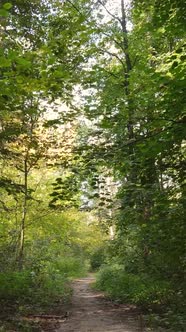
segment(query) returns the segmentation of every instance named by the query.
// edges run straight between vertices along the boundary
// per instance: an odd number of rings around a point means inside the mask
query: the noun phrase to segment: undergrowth
[[[157,332],[159,325],[166,330],[174,332],[184,332],[185,322],[185,312],[184,301],[182,294],[176,293],[169,281],[162,281],[144,274],[136,275],[131,273],[127,273],[122,265],[115,264],[113,265],[104,265],[97,274],[97,279],[94,287],[105,292],[109,298],[117,302],[124,303],[131,303],[140,306],[144,314],[144,318],[148,324],[155,328]]]
[[[30,269],[25,269],[22,271],[7,271],[0,274],[0,332],[6,332],[13,329],[16,331],[40,331],[36,325],[36,327],[28,322],[22,322],[21,317],[34,314],[46,314],[54,312],[59,309],[60,305],[64,309],[65,307],[70,301],[72,293],[72,289],[69,281],[73,278],[83,276],[86,272],[86,266],[82,260],[75,257],[70,257],[50,262],[46,262],[40,265],[40,268]]]

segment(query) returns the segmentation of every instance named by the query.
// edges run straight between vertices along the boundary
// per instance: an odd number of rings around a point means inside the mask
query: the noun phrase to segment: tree
[[[92,129],[95,144],[85,143],[86,152],[91,147],[92,153],[88,154],[92,161],[96,159],[95,175],[99,178],[99,171],[112,167],[115,178],[121,184],[118,196],[120,210],[115,215],[116,220],[118,248],[118,259],[123,262],[125,255],[127,269],[136,273],[143,273],[170,281],[175,286],[170,286],[177,297],[182,293],[184,262],[182,245],[184,241],[183,231],[184,223],[184,205],[185,195],[183,183],[184,159],[185,86],[185,42],[183,22],[184,18],[184,11],[181,1],[166,1],[162,3],[155,1],[132,2],[132,7],[129,15],[122,0],[119,16],[109,9],[109,3],[98,1],[103,13],[107,13],[107,17],[100,20],[94,7],[95,26],[90,37],[90,44],[87,54],[89,61],[84,70],[82,85],[86,90],[84,109],[85,114],[97,127]],[[132,20],[133,26],[131,30],[127,30],[127,19]],[[132,249],[128,250],[126,243],[132,243]]]
[[[19,219],[18,224],[20,225],[19,240],[19,248],[17,253],[20,269],[23,265],[23,257],[26,220],[30,203],[33,198],[33,190],[29,185],[29,178],[34,169],[40,167],[42,159],[47,158],[49,163],[49,156],[47,149],[50,154],[50,164],[56,150],[55,145],[58,145],[58,154],[61,142],[54,141],[54,137],[49,137],[48,133],[50,129],[43,129],[59,124],[72,121],[74,117],[74,112],[63,112],[51,121],[41,119],[47,111],[51,113],[59,110],[59,97],[62,104],[72,99],[72,93],[74,82],[74,78],[69,82],[69,74],[72,70],[73,66],[77,64],[78,57],[73,58],[68,70],[66,68],[68,51],[72,54],[68,45],[71,41],[70,32],[66,36],[65,52],[61,55],[57,50],[59,46],[56,40],[52,41],[54,30],[55,32],[55,21],[62,24],[67,23],[65,9],[60,5],[56,16],[56,2],[38,1],[35,3],[31,4],[26,1],[16,1],[13,6],[5,1],[0,14],[3,18],[1,23],[2,31],[1,74],[1,103],[2,107],[1,120],[1,164],[2,168],[1,173],[1,180],[0,184],[5,195],[5,199],[1,203],[3,210],[9,211],[7,204],[11,204],[11,214],[13,208],[15,213],[14,217]],[[65,142],[63,149],[65,150],[70,143],[68,139],[68,143]],[[7,202],[7,195],[12,197],[13,201],[8,199]],[[58,134],[56,140],[60,139]],[[64,154],[61,157],[65,159]],[[53,149],[51,146],[53,142]]]

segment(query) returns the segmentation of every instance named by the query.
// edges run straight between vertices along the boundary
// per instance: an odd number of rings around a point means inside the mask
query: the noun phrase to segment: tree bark
[[[25,235],[25,224],[27,212],[27,208],[28,190],[28,164],[27,157],[26,155],[24,162],[24,196],[23,201],[22,216],[21,223],[20,236],[20,240],[18,258],[18,264],[19,270],[21,270],[23,269],[24,257],[24,253]]]
[[[127,98],[128,108],[128,122],[127,126],[128,130],[128,135],[129,139],[133,139],[134,137],[133,125],[132,121],[133,109],[132,102],[130,94],[130,83],[129,81],[130,77],[130,73],[132,69],[132,64],[129,52],[129,48],[128,35],[126,23],[126,12],[124,0],[121,0],[121,11],[122,15],[121,24],[123,35],[123,47],[126,65],[126,67],[124,73],[124,86],[125,94]],[[129,148],[132,154],[133,152],[133,147],[129,147]]]

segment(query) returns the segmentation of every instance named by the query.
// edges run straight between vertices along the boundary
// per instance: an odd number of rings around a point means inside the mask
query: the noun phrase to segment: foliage
[[[9,252],[10,258],[8,261],[5,254],[1,260],[1,264],[3,272],[0,273],[0,295],[1,299],[0,304],[1,310],[4,318],[5,330],[10,330],[7,328],[16,328],[14,323],[8,327],[9,316],[15,315],[20,316],[31,314],[49,313],[51,310],[55,311],[70,302],[72,291],[69,280],[86,275],[88,268],[86,251],[84,251],[83,242],[82,226],[80,227],[81,220],[85,217],[82,212],[80,213],[75,210],[62,214],[55,214],[39,217],[31,226],[27,231],[27,235],[25,245],[24,270],[18,271],[14,263],[14,257],[11,251]],[[24,326],[19,326],[19,331],[26,329],[26,324],[21,323]],[[5,244],[1,244],[1,248],[5,249]],[[81,237],[81,241],[77,243],[78,237]],[[37,230],[37,238],[35,235]],[[13,249],[9,243],[11,250]]]
[[[181,0],[147,1],[133,0],[129,9],[122,0],[117,10],[107,1],[92,1],[82,0],[61,2],[57,1],[39,0],[31,3],[26,0],[10,2],[3,0],[0,6],[0,140],[0,229],[1,233],[0,242],[2,281],[1,292],[5,299],[4,286],[9,282],[7,297],[18,296],[22,285],[26,297],[34,286],[31,282],[30,271],[35,272],[35,286],[41,277],[43,293],[53,289],[52,274],[56,276],[57,284],[84,271],[87,258],[91,258],[92,268],[97,268],[104,263],[119,264],[104,267],[99,277],[100,283],[113,297],[146,305],[163,303],[167,305],[167,317],[182,317],[181,302],[183,295],[185,260],[184,248],[185,182],[185,72],[186,60],[185,41],[185,6]],[[102,244],[111,226],[116,231],[109,245]],[[81,214],[76,209],[89,211],[94,210],[94,214]],[[16,280],[17,287],[12,284],[11,274]]]
[[[119,189],[114,202],[118,209],[112,211],[116,227],[115,239],[113,245],[113,252],[110,256],[110,262],[116,261],[125,266],[125,274],[138,279],[147,276],[147,288],[143,290],[144,298],[141,294],[141,303],[151,302],[150,296],[152,289],[150,279],[161,290],[168,287],[169,294],[175,294],[170,298],[171,304],[180,302],[178,294],[183,294],[185,259],[183,244],[185,240],[184,231],[185,198],[184,179],[185,131],[184,127],[185,119],[185,28],[182,24],[185,20],[184,11],[182,2],[133,1],[129,15],[122,0],[123,5],[118,16],[111,11],[108,2],[101,3],[101,9],[105,8],[110,15],[110,20],[106,26],[98,20],[99,28],[97,45],[96,63],[86,75],[90,78],[84,83],[94,94],[88,98],[85,107],[86,116],[90,119],[96,119],[96,139],[93,154],[98,160],[98,165],[103,165],[109,169],[112,164],[115,178],[119,183]],[[132,20],[133,26],[131,30],[127,29],[127,17]],[[140,291],[136,296],[140,303]],[[109,284],[115,286],[114,278]],[[117,293],[122,293],[122,285]],[[108,44],[113,51],[108,50]],[[101,167],[97,167],[98,174]],[[131,298],[135,301],[133,294]]]
[[[54,309],[56,305],[65,304],[69,301],[72,291],[70,286],[67,281],[67,276],[64,275],[64,271],[61,273],[53,268],[51,272],[51,266],[50,269],[43,269],[43,271],[35,272],[32,270],[27,270],[20,272],[11,272],[0,274],[0,279],[1,283],[0,290],[1,300],[0,302],[1,312],[6,318],[2,320],[2,331],[8,331],[12,328],[21,331],[40,331],[39,327],[31,322],[26,322],[18,318],[15,322],[9,319],[9,315],[18,317],[28,315],[33,313],[38,314],[51,310],[51,305]]]
[[[106,258],[106,254],[104,249],[106,248],[103,247],[99,247],[91,254],[90,259],[90,265],[92,270],[95,271],[99,269],[105,262]]]
[[[50,297],[51,301],[63,298],[68,298],[68,293],[69,291],[66,286],[66,280],[63,274],[60,274],[53,270],[53,273],[46,271],[40,271],[37,276],[34,271],[29,270],[21,272],[12,272],[1,274],[0,278],[1,280],[1,287],[0,291],[1,297],[1,305],[4,301],[4,303],[9,302],[13,305],[15,302],[18,307],[17,308],[21,313],[21,310],[33,310],[33,305],[38,305],[38,307],[49,302]]]
[[[96,285],[100,290],[104,290],[111,298],[122,302],[126,302],[140,304],[144,306],[149,306],[155,304],[164,304],[168,302],[170,298],[171,294],[170,284],[161,280],[159,281],[148,277],[148,275],[138,275],[126,273],[122,265],[113,264],[115,265],[106,265],[102,267],[98,274],[97,279]]]
[[[97,275],[97,280],[94,286],[98,289],[106,292],[107,296],[117,302],[126,303],[134,303],[140,305],[143,309],[145,322],[158,331],[161,330],[160,326],[169,331],[184,331],[185,321],[185,311],[183,293],[181,296],[175,293],[170,281],[166,281],[161,279],[158,280],[147,274],[139,274],[127,273],[123,265],[116,264],[103,265]]]

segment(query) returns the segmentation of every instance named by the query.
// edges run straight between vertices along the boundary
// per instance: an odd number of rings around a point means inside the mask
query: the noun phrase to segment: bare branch
[[[108,9],[102,2],[101,0],[98,0],[98,3],[101,4],[109,15],[116,20],[121,24],[122,24],[122,23],[121,19],[117,16],[111,13]]]

